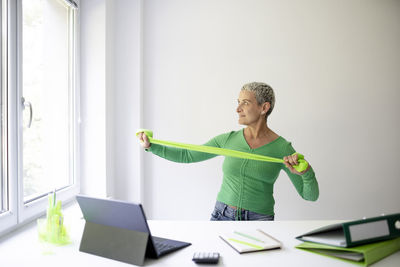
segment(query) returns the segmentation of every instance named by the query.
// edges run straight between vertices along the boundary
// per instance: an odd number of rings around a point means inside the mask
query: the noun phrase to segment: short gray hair
[[[262,105],[263,103],[268,102],[270,103],[270,108],[267,113],[266,116],[267,117],[270,115],[274,107],[275,103],[275,97],[273,89],[268,84],[259,82],[254,82],[250,83],[244,84],[241,90],[244,90],[253,92],[258,103],[258,105]]]

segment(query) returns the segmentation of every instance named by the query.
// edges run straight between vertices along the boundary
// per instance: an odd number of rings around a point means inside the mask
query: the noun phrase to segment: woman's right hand
[[[146,149],[150,148],[151,145],[147,136],[144,132],[141,132],[137,134],[137,136],[140,142],[144,149]]]

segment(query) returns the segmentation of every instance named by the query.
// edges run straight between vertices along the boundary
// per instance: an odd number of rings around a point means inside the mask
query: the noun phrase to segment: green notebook
[[[363,266],[367,266],[372,264],[400,250],[400,238],[396,238],[390,240],[382,241],[348,248],[332,246],[320,244],[319,243],[307,242],[302,243],[296,246],[296,248],[326,256],[332,257]]]

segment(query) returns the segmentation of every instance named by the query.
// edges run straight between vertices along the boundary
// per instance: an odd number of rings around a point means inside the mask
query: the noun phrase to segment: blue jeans
[[[213,221],[234,221],[236,220],[237,210],[219,201],[217,201],[215,205],[214,211],[212,212],[210,220]],[[247,210],[241,209],[239,212],[238,216],[238,220],[247,221],[273,221],[274,219],[274,215],[269,215],[261,214]]]

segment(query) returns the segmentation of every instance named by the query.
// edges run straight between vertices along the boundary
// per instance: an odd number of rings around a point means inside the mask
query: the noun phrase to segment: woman
[[[302,172],[297,171],[292,167],[298,164],[298,157],[290,143],[270,129],[267,122],[269,116],[274,108],[275,100],[273,89],[265,83],[253,82],[243,86],[239,94],[237,112],[239,116],[239,124],[247,126],[239,131],[233,131],[217,136],[204,145],[230,149],[284,159],[284,163],[274,163],[230,157],[226,157],[223,164],[223,181],[217,197],[215,208],[211,216],[211,220],[274,220],[274,209],[273,186],[282,169],[287,173],[300,196],[306,200],[315,201],[319,195],[319,189],[315,174],[310,165]],[[146,151],[150,151],[154,154],[169,160],[177,162],[188,163],[201,161],[215,157],[216,155],[182,149],[173,148],[150,143],[145,133],[139,133],[138,137]]]

